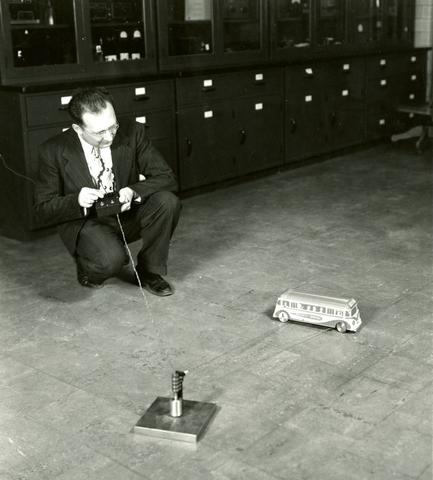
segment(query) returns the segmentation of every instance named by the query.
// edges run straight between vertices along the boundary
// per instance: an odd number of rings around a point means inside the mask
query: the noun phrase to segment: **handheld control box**
[[[120,213],[122,205],[119,200],[119,194],[116,192],[106,194],[103,198],[99,199],[94,203],[95,207],[96,213],[98,217],[110,215],[114,215]]]

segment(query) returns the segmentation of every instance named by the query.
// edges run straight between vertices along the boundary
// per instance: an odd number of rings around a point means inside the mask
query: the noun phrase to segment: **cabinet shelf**
[[[255,24],[259,21],[258,20],[257,18],[251,18],[247,19],[224,19],[224,24],[235,24],[233,25],[240,24]]]
[[[303,17],[293,17],[291,18],[280,18],[275,21],[278,23],[298,23],[303,21]]]
[[[140,21],[136,21],[132,22],[129,21],[117,22],[109,21],[111,22],[95,22],[91,23],[91,27],[94,28],[113,28],[122,27],[140,27],[144,24]]]
[[[18,30],[55,30],[68,29],[73,28],[73,26],[68,24],[57,24],[51,25],[47,24],[25,23],[21,23],[19,24],[13,24],[12,23],[11,28],[13,31]]]
[[[178,20],[174,21],[169,21],[168,23],[169,27],[171,25],[192,25],[211,24],[212,22],[212,20],[188,20],[180,21],[182,20]]]

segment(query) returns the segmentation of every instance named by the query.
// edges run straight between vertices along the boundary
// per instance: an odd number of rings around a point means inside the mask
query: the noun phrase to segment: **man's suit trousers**
[[[151,195],[141,204],[133,205],[129,211],[119,214],[121,225],[128,243],[141,239],[142,245],[137,257],[137,269],[163,275],[167,274],[167,264],[170,240],[178,222],[181,206],[178,197],[172,193],[165,190]],[[121,230],[116,215],[97,218],[91,218],[85,222],[78,237],[75,258],[80,269],[88,275],[92,282],[101,283],[108,278],[115,276],[129,260],[124,243]]]

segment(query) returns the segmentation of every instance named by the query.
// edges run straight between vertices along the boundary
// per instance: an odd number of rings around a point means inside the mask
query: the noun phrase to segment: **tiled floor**
[[[0,237],[0,480],[137,480],[142,479],[215,480],[365,480],[432,480],[432,301],[432,204],[431,151],[417,157],[409,148],[384,145],[185,200],[182,219],[172,244],[169,278],[178,291],[170,298],[142,297],[138,288],[114,278],[102,290],[89,290],[77,285],[72,263],[55,235],[28,244]],[[173,369],[189,369],[184,385],[186,398],[218,403],[218,414],[197,446],[132,435],[131,429],[156,397],[170,395],[170,377]],[[270,319],[277,295],[287,288],[357,298],[364,324],[356,334],[340,334],[333,330]]]

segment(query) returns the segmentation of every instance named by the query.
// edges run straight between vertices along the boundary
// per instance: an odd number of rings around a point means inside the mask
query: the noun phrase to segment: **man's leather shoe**
[[[80,284],[81,285],[88,288],[93,288],[98,289],[103,287],[103,284],[101,283],[92,282],[89,278],[89,276],[78,267],[77,268],[77,279]]]
[[[143,273],[139,273],[140,281],[143,287],[151,293],[158,296],[166,296],[173,295],[174,291],[170,284],[165,280],[158,274],[147,272]]]

